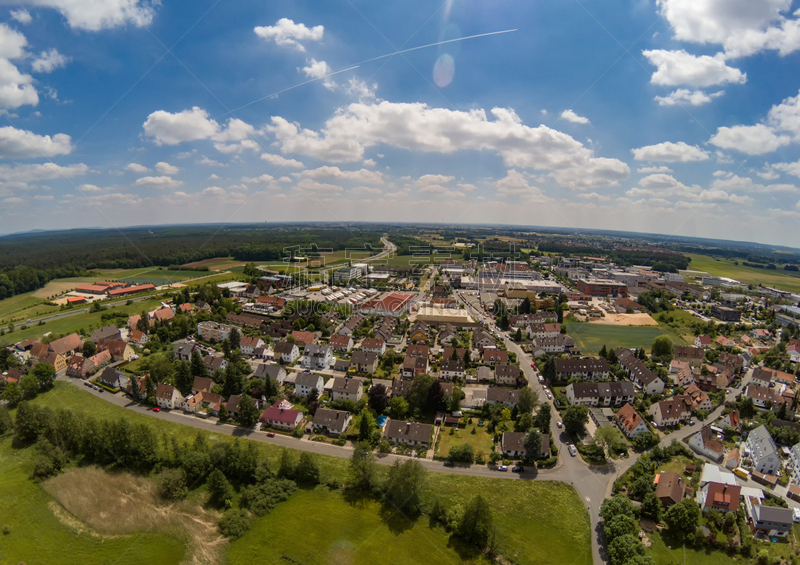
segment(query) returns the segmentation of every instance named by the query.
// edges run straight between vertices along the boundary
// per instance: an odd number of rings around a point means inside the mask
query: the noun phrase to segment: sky
[[[382,2],[355,0],[317,2],[101,0],[0,0],[0,234],[43,229],[216,222],[331,221],[490,223],[608,229],[717,238],[796,246],[800,238],[800,0],[567,0],[466,0]]]

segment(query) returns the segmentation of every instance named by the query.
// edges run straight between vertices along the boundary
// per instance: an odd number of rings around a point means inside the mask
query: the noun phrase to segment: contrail
[[[323,76],[313,78],[264,96],[244,105],[229,111],[217,117],[220,118],[238,111],[259,102],[313,82],[326,79],[333,76],[359,68],[361,65],[378,60],[388,58],[397,55],[436,46],[458,42],[473,39],[515,32],[519,30],[515,29],[497,31],[474,35],[437,42],[415,47],[396,51],[383,55],[364,60],[352,66],[336,71],[327,74]]]

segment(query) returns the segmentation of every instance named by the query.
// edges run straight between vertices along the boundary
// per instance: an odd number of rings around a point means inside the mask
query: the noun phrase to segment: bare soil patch
[[[658,322],[646,313],[636,313],[632,314],[607,314],[601,318],[592,318],[589,323],[596,324],[630,326],[657,326]]]
[[[203,565],[223,562],[227,541],[217,530],[218,514],[206,510],[196,503],[185,501],[167,504],[159,498],[153,481],[126,473],[110,473],[96,467],[87,467],[68,471],[47,481],[42,487],[64,508],[54,512],[58,518],[78,529],[83,527],[101,536],[125,535],[140,532],[169,533],[187,542],[188,549],[184,563],[190,565]],[[70,514],[64,517],[63,510]]]

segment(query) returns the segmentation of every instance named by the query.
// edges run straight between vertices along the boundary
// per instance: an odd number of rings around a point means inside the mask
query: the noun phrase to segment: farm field
[[[0,325],[5,326],[13,320],[25,319],[57,311],[58,307],[43,304],[43,300],[34,296],[34,293],[27,293],[0,300]]]
[[[142,533],[120,536],[105,536],[95,534],[80,524],[57,504],[51,496],[29,478],[34,466],[32,449],[19,450],[11,446],[11,438],[0,441],[0,520],[11,531],[3,536],[0,545],[0,563],[26,563],[30,565],[71,565],[77,563],[86,563],[110,565],[137,565],[143,563],[158,565],[176,565],[182,561],[185,553],[185,546],[181,541],[173,537],[161,534]]]
[[[219,271],[237,267],[243,266],[247,263],[243,261],[238,261],[231,257],[220,257],[218,258],[213,258],[184,264],[183,267],[207,267],[211,271]]]
[[[747,284],[770,286],[793,292],[800,292],[800,273],[788,272],[781,269],[773,270],[762,269],[738,265],[734,265],[734,260],[724,259],[716,259],[706,255],[692,254],[686,254],[692,259],[688,267],[692,270],[704,271],[715,276],[723,276],[733,278]]]
[[[427,517],[410,526],[382,514],[378,505],[372,501],[350,503],[339,493],[321,489],[300,490],[288,501],[277,506],[270,515],[255,520],[253,529],[241,539],[231,543],[227,561],[232,564],[292,562],[411,563],[430,560],[426,556],[436,555],[444,563],[482,563],[479,559],[462,551],[443,529],[429,528]],[[432,472],[428,474],[425,500],[430,503],[435,495],[446,505],[465,504],[477,493],[481,493],[493,510],[500,553],[516,564],[531,565],[538,563],[590,565],[591,557],[589,517],[577,492],[570,485],[547,481],[503,480]],[[62,407],[104,418],[125,417],[132,421],[147,422],[162,437],[173,436],[185,442],[193,441],[199,430],[128,411],[104,401],[69,383],[58,382],[54,389],[36,398],[34,402],[55,408]],[[347,481],[348,460],[316,455],[323,477]],[[271,460],[272,468],[277,468],[281,448],[271,444],[258,442],[259,449]],[[233,440],[229,436],[201,431],[211,443]],[[385,477],[388,467],[378,466],[379,477]],[[286,535],[272,535],[277,531],[285,531]],[[283,554],[293,559],[280,559]]]
[[[603,346],[615,349],[619,347],[642,348],[649,350],[655,337],[666,335],[676,344],[685,345],[685,341],[671,330],[662,326],[655,327],[651,326],[618,326],[591,324],[571,321],[565,321],[567,332],[575,340],[575,344],[585,353],[597,354]]]

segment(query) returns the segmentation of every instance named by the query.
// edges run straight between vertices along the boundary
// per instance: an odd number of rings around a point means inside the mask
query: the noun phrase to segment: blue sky
[[[601,228],[746,240],[797,246],[800,225],[800,3],[789,0],[622,0],[553,2],[467,0],[383,2],[357,0],[324,2],[148,2],[140,0],[0,0],[0,233],[42,229],[170,223],[276,221],[415,221],[499,223]]]

